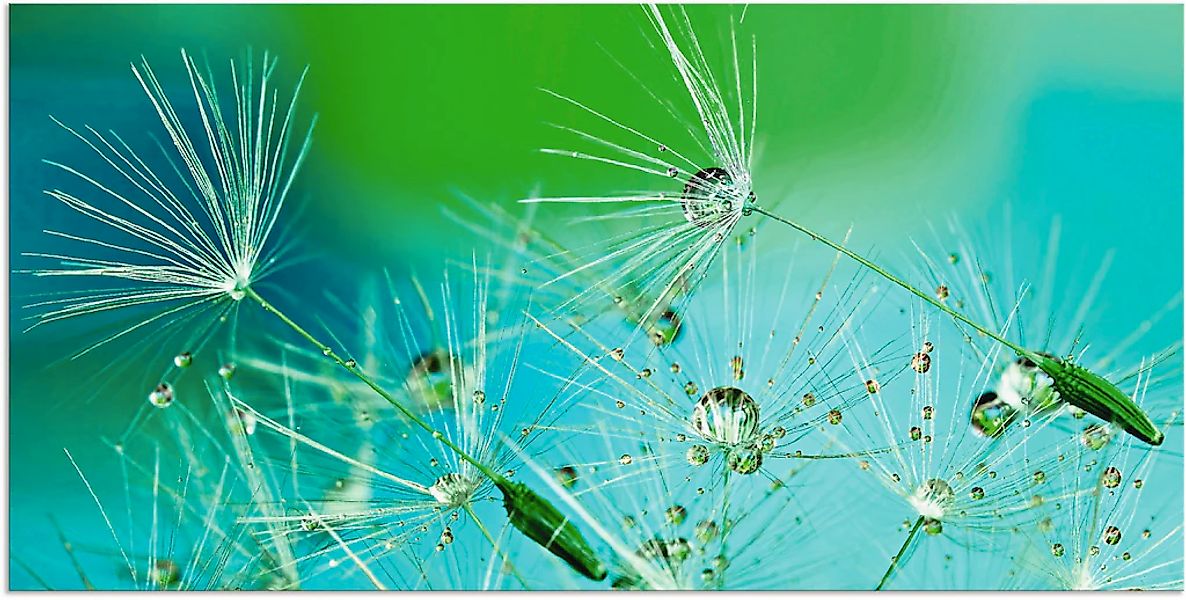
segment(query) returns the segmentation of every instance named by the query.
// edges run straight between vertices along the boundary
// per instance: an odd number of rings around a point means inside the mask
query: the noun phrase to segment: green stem
[[[924,521],[924,517],[919,516],[898,552],[892,558],[889,566],[875,590],[880,591],[890,580],[902,556],[907,550]]]
[[[467,503],[462,507],[469,516],[473,519],[477,526],[485,537],[492,545],[496,553],[505,563],[509,565],[512,573],[526,591],[530,589],[530,587],[525,580],[509,557],[503,552],[501,547],[488,530],[473,510],[471,504]]]
[[[813,231],[802,225],[758,207],[752,207],[753,211],[793,228],[845,255],[913,294],[938,309],[979,332],[1003,344],[1016,352],[1019,356],[1032,357],[1034,353],[1007,340],[927,294],[880,267],[868,259],[829,239]]]
[[[451,441],[442,433],[416,415],[354,364],[349,363],[338,355],[333,349],[323,343],[261,296],[253,289],[249,287],[242,290],[267,312],[273,314],[297,333],[319,349],[326,356],[364,383],[392,405],[411,421],[432,435],[432,437],[453,451],[462,459],[473,466],[495,483],[506,479],[471,456]]]

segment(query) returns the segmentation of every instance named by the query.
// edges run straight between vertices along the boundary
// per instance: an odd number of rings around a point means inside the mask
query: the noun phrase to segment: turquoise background
[[[761,201],[829,233],[853,226],[856,247],[875,250],[902,273],[910,269],[910,235],[925,236],[927,224],[956,216],[989,239],[1010,205],[1017,239],[1039,239],[1056,214],[1063,222],[1061,266],[1086,280],[1109,248],[1117,251],[1094,339],[1117,341],[1182,290],[1182,54],[1181,6],[751,6],[739,31],[758,39],[760,140],[754,176]],[[572,109],[537,89],[551,88],[612,114],[661,125],[647,96],[615,60],[662,92],[674,94],[667,58],[646,43],[653,36],[636,6],[10,6],[10,253],[14,270],[38,265],[19,253],[51,249],[53,242],[38,231],[65,218],[65,209],[41,193],[63,177],[40,159],[87,160],[86,149],[46,117],[116,130],[141,143],[160,128],[127,65],[145,55],[171,90],[187,91],[177,48],[206,53],[216,65],[250,47],[279,54],[283,81],[310,65],[302,106],[319,114],[314,146],[294,202],[302,208],[287,233],[312,260],[277,279],[296,285],[322,273],[330,285],[347,285],[353,274],[388,267],[398,273],[439,271],[442,256],[466,256],[481,241],[461,235],[440,213],[462,194],[509,205],[538,187],[545,194],[607,193],[643,184],[632,174],[540,154],[538,148],[563,143],[564,135],[546,124],[575,118]],[[70,573],[44,515],[52,511],[68,526],[94,529],[98,520],[61,448],[68,447],[97,474],[110,462],[96,437],[115,433],[144,398],[139,381],[110,397],[76,404],[78,374],[102,370],[113,357],[93,356],[72,364],[57,363],[94,336],[96,323],[68,323],[22,333],[30,312],[20,308],[44,288],[27,275],[10,275],[10,551],[52,578],[65,581]],[[690,7],[706,48],[718,47],[740,7]],[[1178,307],[1137,348],[1147,354],[1181,338],[1182,313]],[[571,211],[541,211],[541,225],[559,227]],[[12,588],[35,585],[22,570],[12,569]],[[1181,402],[1181,384],[1174,384],[1168,402]]]

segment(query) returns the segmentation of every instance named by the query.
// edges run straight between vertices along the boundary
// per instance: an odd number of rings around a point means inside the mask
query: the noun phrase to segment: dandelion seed
[[[184,168],[176,171],[186,192],[171,189],[146,161],[115,133],[109,138],[89,127],[83,133],[61,125],[95,151],[136,194],[120,193],[115,182],[105,184],[62,163],[46,161],[92,185],[104,201],[83,199],[71,193],[55,189],[46,193],[70,208],[96,221],[106,233],[89,236],[54,231],[49,234],[81,244],[78,254],[32,254],[61,261],[63,266],[32,271],[35,276],[104,278],[118,281],[119,291],[87,292],[40,304],[36,325],[102,312],[155,308],[158,312],[88,347],[82,354],[120,338],[152,328],[154,336],[160,337],[162,328],[177,327],[208,311],[223,316],[245,297],[247,289],[277,267],[268,242],[295,177],[310,147],[312,124],[290,160],[296,101],[304,76],[299,79],[290,100],[285,103],[271,85],[276,61],[265,54],[258,79],[250,60],[244,66],[231,63],[235,105],[230,116],[220,104],[212,73],[201,70],[189,53],[181,51],[206,139],[193,139],[147,62],[132,69],[152,104]],[[210,333],[210,326],[191,327],[190,341],[197,349]],[[112,258],[97,257],[98,250],[110,251]]]

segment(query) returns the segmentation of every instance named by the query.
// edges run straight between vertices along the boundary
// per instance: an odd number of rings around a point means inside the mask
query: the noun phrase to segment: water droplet
[[[665,152],[669,149],[666,145],[660,144],[658,147],[658,151],[661,152]]]
[[[220,367],[218,371],[218,375],[225,381],[231,380],[234,375],[236,371],[236,366],[232,363],[226,363]]]
[[[833,409],[828,412],[827,417],[828,422],[833,425],[839,425],[842,421],[842,415],[840,411],[836,409]]]
[[[880,389],[880,385],[876,379],[868,379],[865,384],[867,390],[870,394],[874,394],[878,393]]]
[[[687,514],[686,508],[680,505],[674,505],[666,509],[665,514],[667,521],[675,525],[680,525],[686,520]]]
[[[941,520],[928,517],[924,519],[923,526],[925,533],[932,536],[941,534],[943,531],[943,525]]]
[[[930,369],[931,361],[930,355],[924,352],[919,352],[914,355],[911,362],[912,369],[918,373],[923,374],[927,373]]]
[[[929,341],[925,341],[922,348],[922,352],[928,354],[934,351],[934,345]]]
[[[770,435],[776,439],[782,439],[787,435],[787,431],[785,427],[777,426],[770,430]]]
[[[684,389],[685,393],[689,396],[696,396],[698,393],[698,387],[694,382],[689,382],[685,384]]]
[[[632,464],[633,460],[632,456],[629,454],[623,454],[619,459],[620,464],[624,466]]]
[[[649,378],[653,373],[652,369],[648,368],[643,368],[639,373],[638,378]]]
[[[668,176],[673,178],[678,177],[680,172],[678,168],[673,166],[667,168],[666,172]]]
[[[680,433],[675,436],[676,441],[680,442],[682,443],[687,441],[687,437],[684,433]]]
[[[731,449],[727,452],[726,459],[726,466],[731,470],[739,474],[746,475],[753,474],[759,470],[763,461],[763,456],[761,452],[753,449]]]
[[[688,463],[694,466],[703,466],[710,458],[710,451],[707,446],[700,444],[696,444],[689,448],[686,454],[686,456]]]
[[[150,580],[159,588],[170,587],[178,585],[181,581],[181,570],[177,563],[168,559],[158,559],[154,563],[149,575]]]
[[[707,228],[730,216],[736,207],[742,207],[745,200],[755,202],[756,198],[747,186],[737,185],[728,171],[718,167],[709,167],[698,172],[691,177],[684,186],[681,201],[685,218],[688,222],[698,226]]]
[[[1103,539],[1104,542],[1109,545],[1117,545],[1120,541],[1122,537],[1121,529],[1113,525],[1106,528],[1104,532]]]
[[[691,421],[693,429],[708,441],[732,446],[752,444],[756,441],[759,434],[759,407],[750,395],[738,388],[730,387],[719,387],[711,390],[699,399],[693,410]]]
[[[934,413],[934,408],[931,406],[924,406],[921,411],[921,415],[924,420],[932,420]]]
[[[677,363],[672,363],[670,369],[673,374],[677,374],[681,372],[681,366]]]
[[[623,360],[624,356],[624,350],[621,348],[615,348],[611,350],[610,354],[613,359],[619,361]]]
[[[486,400],[486,394],[481,390],[475,390],[472,395],[474,403],[478,405],[483,405]]]
[[[705,520],[699,522],[695,527],[694,534],[698,540],[705,544],[709,543],[719,535],[719,527],[715,521],[711,520]]]
[[[1053,544],[1051,549],[1053,556],[1058,557],[1062,557],[1065,552],[1065,547],[1060,543]]]
[[[442,532],[440,540],[441,544],[447,545],[453,543],[454,539],[454,535],[449,527],[445,527]]]
[[[1046,479],[1046,475],[1043,470],[1039,470],[1034,472],[1033,477],[1033,484],[1039,484],[1043,483]]]
[[[357,366],[357,361],[352,358],[345,361],[345,367],[349,369],[355,369]]]
[[[462,507],[469,499],[480,483],[479,479],[462,475],[457,473],[448,473],[438,478],[428,490],[430,494],[437,502],[450,508]]]
[[[939,285],[936,289],[936,297],[941,301],[945,301],[949,296],[949,288],[945,285]]]
[[[1005,402],[994,391],[986,391],[979,396],[974,405],[971,417],[971,424],[974,431],[984,437],[996,437],[1000,435],[1016,414],[1016,410],[1011,407]]]
[[[1139,489],[1143,488],[1143,480],[1139,479],[1135,479],[1133,483],[1134,488]]]
[[[182,352],[174,357],[173,362],[179,368],[188,368],[192,363],[193,357],[190,352]]]
[[[731,360],[730,365],[734,375],[734,379],[739,381],[744,378],[744,362],[742,356],[734,356]]]
[[[1081,440],[1084,446],[1092,450],[1098,451],[1107,445],[1110,440],[1111,432],[1108,426],[1103,424],[1096,423],[1087,426],[1082,433]]]
[[[1101,476],[1101,485],[1110,489],[1118,487],[1121,483],[1122,477],[1120,470],[1113,466],[1108,466],[1103,472]]]
[[[976,486],[971,489],[970,495],[973,500],[982,500],[985,496],[985,491],[982,487]]]
[[[802,402],[804,406],[809,408],[813,406],[817,401],[817,397],[811,392],[809,392],[804,394],[802,398]]]
[[[234,301],[242,300],[245,296],[245,292],[240,289],[236,288],[229,291],[228,294]]]
[[[1151,536],[1151,531],[1148,529],[1144,529],[1146,530],[1143,530],[1141,535],[1143,539],[1149,539]]]
[[[174,399],[173,387],[167,383],[160,383],[148,396],[148,400],[154,407],[163,408],[170,406]]]
[[[1125,552],[1121,555],[1122,560],[1127,561],[1131,560],[1132,556],[1130,552]]]
[[[911,440],[917,441],[921,439],[922,434],[921,430],[918,426],[914,426],[910,428],[909,433]]]
[[[569,465],[556,468],[555,475],[557,481],[559,481],[560,485],[567,487],[570,489],[576,485],[576,467]]]
[[[1100,549],[1097,545],[1094,545],[1090,546],[1088,551],[1091,556],[1098,556],[1100,553]]]

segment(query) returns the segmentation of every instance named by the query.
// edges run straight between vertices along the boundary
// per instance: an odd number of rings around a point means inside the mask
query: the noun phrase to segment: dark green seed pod
[[[1113,423],[1145,443],[1156,446],[1163,442],[1164,436],[1144,412],[1129,397],[1113,384],[1102,377],[1080,366],[1053,356],[1036,355],[1032,358],[1041,370],[1052,379],[1054,388],[1061,400],[1085,411],[1109,423]]]
[[[595,581],[605,580],[607,573],[606,569],[577,528],[552,504],[523,484],[500,478],[494,481],[504,496],[504,504],[510,523],[518,530],[550,552],[563,560],[583,576]]]

